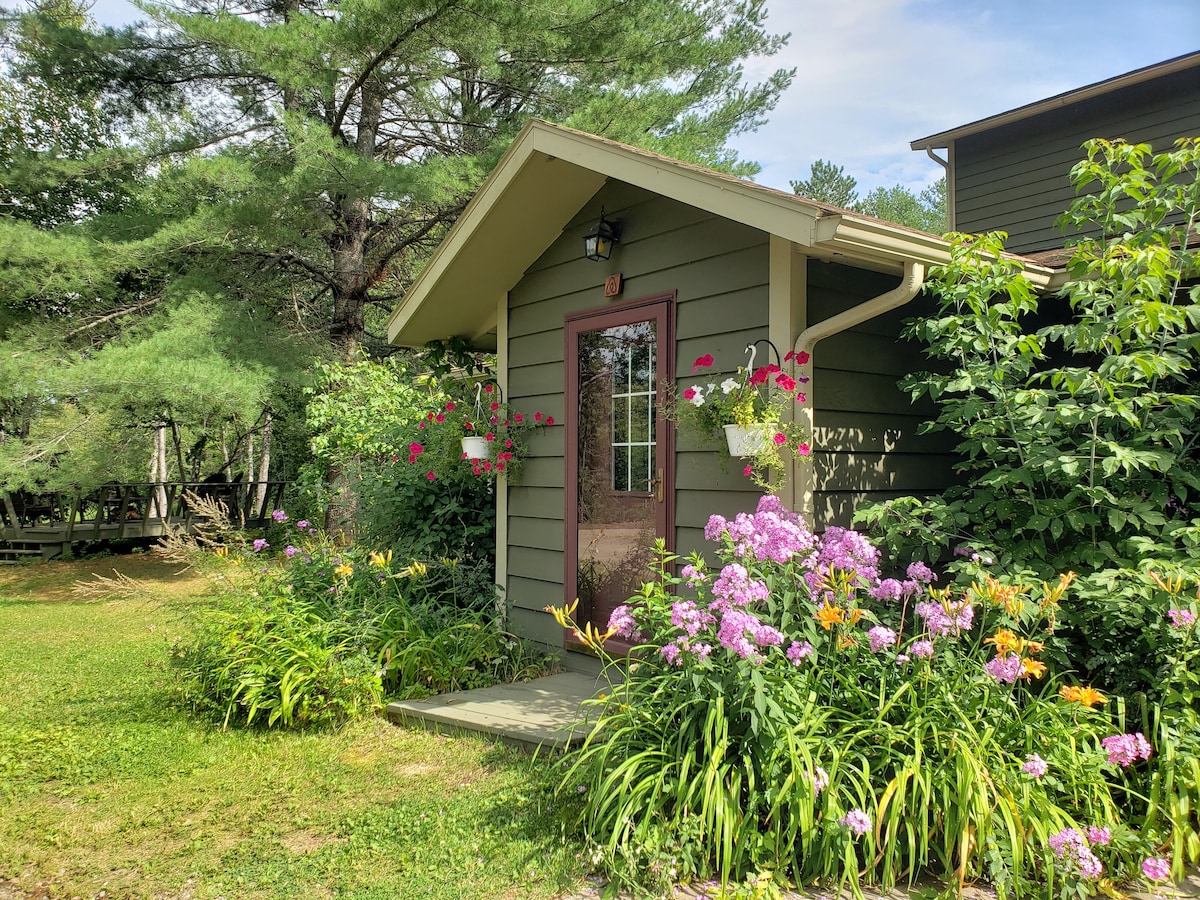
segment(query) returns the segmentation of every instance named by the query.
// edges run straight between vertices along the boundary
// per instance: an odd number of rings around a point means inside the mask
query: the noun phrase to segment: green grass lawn
[[[307,898],[334,897],[548,898],[571,891],[583,880],[578,846],[566,838],[545,776],[554,761],[532,760],[490,743],[410,731],[373,718],[334,732],[300,734],[229,730],[193,717],[176,705],[167,647],[184,631],[180,613],[190,603],[202,602],[210,583],[148,555],[0,568],[0,896],[144,898]],[[70,589],[93,573],[111,577],[115,568],[149,586],[146,592],[83,598]]]

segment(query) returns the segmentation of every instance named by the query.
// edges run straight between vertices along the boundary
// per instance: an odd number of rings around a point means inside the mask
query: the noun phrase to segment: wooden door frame
[[[625,302],[573,313],[564,317],[564,412],[565,416],[564,479],[565,504],[564,519],[564,602],[571,604],[576,598],[578,563],[578,488],[579,375],[576,348],[579,334],[614,326],[654,320],[659,326],[656,341],[659,359],[669,382],[673,383],[676,360],[676,291],[671,291]],[[675,429],[656,402],[656,459],[662,459],[664,497],[656,523],[661,529],[668,550],[674,549],[675,495]],[[590,652],[568,629],[564,631],[564,647],[572,650]],[[619,641],[609,641],[615,652],[626,652],[630,646]],[[575,620],[581,623],[589,620],[590,610],[577,610]],[[656,387],[656,396],[662,386],[661,381]]]

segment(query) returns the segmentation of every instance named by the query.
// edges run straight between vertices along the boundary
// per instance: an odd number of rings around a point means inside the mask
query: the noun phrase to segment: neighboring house
[[[947,167],[947,204],[950,230],[971,233],[1003,230],[1009,233],[1008,250],[1022,254],[1060,249],[1071,236],[1055,226],[1055,219],[1069,207],[1076,195],[1068,177],[1071,167],[1083,157],[1082,143],[1098,137],[1150,144],[1156,152],[1168,150],[1177,138],[1200,136],[1200,51],[1137,70],[912,142],[912,149],[925,151]]]
[[[536,436],[519,485],[497,485],[497,581],[506,589],[514,632],[555,647],[573,646],[543,607],[581,597],[580,620],[604,626],[612,606],[626,599],[645,571],[647,549],[656,536],[681,553],[703,546],[703,528],[712,512],[728,516],[753,508],[760,494],[735,465],[723,465],[716,445],[676,431],[656,410],[664,382],[689,382],[693,360],[710,353],[719,372],[735,372],[749,343],[767,338],[783,353],[795,348],[810,350],[808,401],[798,414],[808,419],[815,441],[813,462],[787,474],[780,496],[791,508],[804,510],[816,528],[847,522],[860,501],[941,490],[951,480],[952,442],[944,435],[918,436],[917,427],[933,410],[912,406],[896,379],[925,365],[920,349],[898,338],[901,319],[928,308],[920,290],[927,267],[948,260],[947,245],[936,237],[590,135],[536,121],[525,128],[473,199],[389,321],[389,340],[408,347],[458,334],[497,352],[499,384],[516,409],[544,411],[564,423]],[[610,260],[585,260],[583,238],[603,212],[622,229]],[[1029,275],[1040,287],[1049,287],[1056,273],[1033,264]],[[569,652],[567,666],[587,667],[586,658]]]

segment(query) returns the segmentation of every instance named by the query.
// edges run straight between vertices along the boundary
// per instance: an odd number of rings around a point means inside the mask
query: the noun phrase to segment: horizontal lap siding
[[[1151,145],[1156,152],[1167,151],[1178,137],[1200,136],[1200,69],[1193,69],[1135,86],[977,135],[965,137],[954,143],[956,228],[963,232],[1008,231],[1008,249],[1019,252],[1058,247],[1074,234],[1064,234],[1053,221],[1070,206],[1076,195],[1069,181],[1069,169],[1083,158],[1082,144],[1093,137],[1120,138]]]
[[[519,411],[542,410],[565,422],[563,316],[675,290],[678,374],[686,384],[694,359],[712,353],[720,371],[732,372],[745,361],[745,344],[767,336],[769,248],[763,233],[624,184],[610,183],[586,205],[546,252],[509,294],[509,399]],[[542,610],[545,605],[564,601],[564,428],[557,427],[533,436],[519,485],[510,487],[508,509],[508,595],[514,614],[512,625],[517,632],[552,645],[561,644],[561,630]],[[752,508],[759,494],[734,465],[721,466],[714,442],[680,434],[677,447],[676,546],[685,551],[699,546],[704,523],[713,511],[729,515]],[[582,258],[582,236],[596,221],[602,204],[607,218],[622,221],[622,235],[611,261],[599,264]],[[625,278],[622,296],[609,302],[603,298],[604,277],[619,270]]]
[[[945,434],[918,435],[919,425],[935,415],[935,408],[927,400],[914,405],[897,384],[900,378],[929,367],[919,344],[899,338],[903,319],[933,312],[932,303],[920,296],[911,303],[819,342],[813,352],[815,519],[817,526],[848,525],[857,505],[906,494],[929,494],[953,484],[954,440]],[[826,263],[809,262],[808,321],[813,325],[895,287],[897,278]]]

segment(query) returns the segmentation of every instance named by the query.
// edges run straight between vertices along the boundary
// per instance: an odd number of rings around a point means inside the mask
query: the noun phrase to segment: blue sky
[[[859,181],[860,194],[876,186],[900,183],[916,191],[939,178],[943,170],[923,154],[908,150],[910,141],[1182,54],[1200,50],[1200,2],[1196,0],[858,0],[767,0],[771,30],[791,33],[789,44],[779,56],[746,64],[747,77],[753,79],[781,66],[798,68],[794,82],[762,129],[731,141],[740,156],[763,164],[758,182],[786,190],[790,179],[807,178],[812,161],[822,157],[842,166]],[[140,14],[127,0],[97,0],[91,13],[102,24],[124,25]]]

